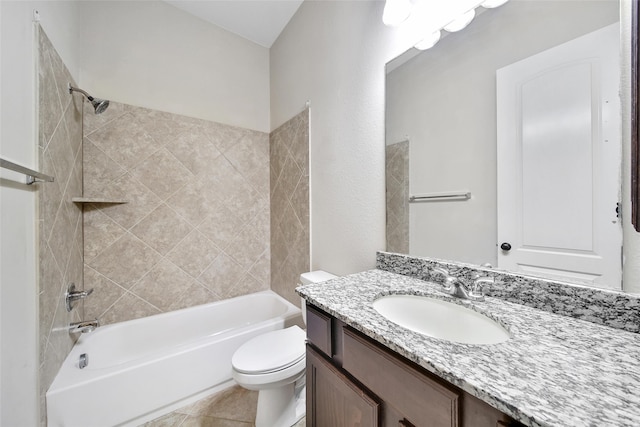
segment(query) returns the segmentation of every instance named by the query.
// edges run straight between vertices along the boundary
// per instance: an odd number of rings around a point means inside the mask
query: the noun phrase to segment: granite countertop
[[[581,426],[640,426],[640,335],[519,305],[495,298],[487,298],[482,302],[460,300],[440,291],[440,285],[380,270],[370,270],[321,283],[297,287],[297,292],[312,304],[341,320],[353,328],[528,426]],[[466,305],[494,319],[508,329],[512,338],[503,343],[488,345],[461,344],[429,337],[398,326],[378,314],[371,305],[375,298],[389,294],[427,295]]]

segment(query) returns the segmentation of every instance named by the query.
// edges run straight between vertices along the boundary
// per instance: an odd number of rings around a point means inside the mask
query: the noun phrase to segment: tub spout
[[[96,329],[99,325],[98,319],[76,322],[71,323],[69,327],[69,333],[86,333],[91,332]]]

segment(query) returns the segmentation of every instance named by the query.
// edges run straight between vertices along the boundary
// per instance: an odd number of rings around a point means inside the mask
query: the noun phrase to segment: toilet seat
[[[256,375],[267,374],[281,371],[300,363],[305,357],[305,332],[296,325],[288,328],[269,332],[253,338],[242,345],[234,354],[232,358],[232,365],[234,370],[239,373],[249,375]]]

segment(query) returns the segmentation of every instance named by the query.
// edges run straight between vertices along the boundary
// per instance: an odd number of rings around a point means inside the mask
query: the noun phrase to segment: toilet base
[[[305,387],[295,383],[291,383],[280,387],[260,390],[258,396],[258,402],[255,423],[255,427],[291,427],[305,416],[306,409],[305,398]]]

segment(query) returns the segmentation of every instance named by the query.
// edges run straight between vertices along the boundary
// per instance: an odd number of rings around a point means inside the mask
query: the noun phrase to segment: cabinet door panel
[[[316,427],[379,427],[379,403],[358,387],[310,347],[307,345],[307,426]]]
[[[386,403],[390,404],[406,417],[405,422],[409,422],[418,427],[459,427],[459,406],[460,393],[454,389],[446,387],[439,382],[434,381],[423,373],[411,367],[405,362],[374,345],[354,332],[345,328],[343,332],[343,368],[356,378],[366,387],[371,390]]]
[[[308,341],[312,343],[318,349],[326,355],[330,357],[332,356],[332,336],[331,325],[332,321],[331,317],[315,309],[309,305],[307,305],[307,335]]]

